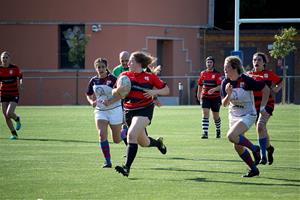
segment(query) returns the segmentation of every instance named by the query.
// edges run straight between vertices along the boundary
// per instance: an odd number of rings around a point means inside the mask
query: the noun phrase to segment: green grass
[[[98,137],[95,130],[92,108],[84,106],[67,106],[39,107],[19,106],[16,111],[22,116],[22,128],[19,134],[20,139],[16,141],[7,140],[10,134],[1,115],[0,122],[0,199],[123,199],[141,199],[145,200],[160,199],[237,199],[241,200],[266,199],[275,199],[290,200],[300,199],[300,123],[300,106],[293,105],[277,106],[273,116],[269,122],[268,128],[275,148],[275,160],[272,166],[259,166],[261,176],[249,179],[240,177],[246,172],[247,167],[242,163],[225,136],[228,125],[227,110],[222,107],[222,139],[214,139],[214,126],[211,119],[209,140],[200,140],[200,132],[201,111],[199,106],[180,106],[156,108],[152,124],[148,129],[151,136],[156,137],[163,136],[168,149],[167,155],[161,155],[156,148],[144,148],[140,147],[129,178],[123,177],[112,169],[102,169],[103,158],[98,149]],[[113,165],[120,164],[124,161],[124,144],[114,144],[110,143]],[[247,134],[251,140],[255,142],[256,135],[253,126]]]

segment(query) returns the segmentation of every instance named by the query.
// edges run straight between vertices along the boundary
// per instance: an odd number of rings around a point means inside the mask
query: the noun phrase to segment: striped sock
[[[252,151],[255,151],[256,150],[256,146],[252,144],[250,140],[249,140],[245,137],[243,135],[239,135],[239,139],[240,137],[238,144],[244,146],[248,148]]]
[[[217,118],[219,119],[215,120],[216,132],[217,135],[220,135],[221,133],[221,129],[220,131],[221,127],[221,118]]]
[[[122,139],[125,144],[126,146],[127,144],[127,133],[128,129],[126,128],[122,128],[120,134]]]
[[[109,145],[108,140],[106,140],[101,142],[100,141],[100,146],[102,151],[107,164],[111,163],[110,149]]]
[[[254,162],[251,157],[248,151],[245,149],[243,153],[240,155],[239,155],[244,162],[253,170],[256,170],[256,164],[255,166]]]
[[[259,141],[260,146],[261,150],[261,154],[262,158],[266,158],[266,152],[267,138],[260,138]]]
[[[203,118],[202,121],[202,127],[203,133],[204,135],[208,135],[209,122],[209,118]]]

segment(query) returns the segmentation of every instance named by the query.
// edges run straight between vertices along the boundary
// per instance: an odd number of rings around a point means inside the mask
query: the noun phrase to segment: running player
[[[241,158],[250,168],[249,172],[242,177],[251,177],[259,175],[259,171],[256,166],[260,161],[260,147],[254,144],[248,139],[244,135],[255,122],[256,118],[256,112],[253,91],[262,91],[262,95],[261,108],[260,112],[264,114],[270,90],[263,81],[256,81],[243,73],[244,71],[239,58],[235,56],[230,56],[225,59],[224,66],[224,71],[226,78],[222,82],[221,88],[222,96],[222,105],[229,106],[229,129],[227,133],[227,136],[230,142],[232,142],[236,151]],[[254,163],[253,161],[247,149],[251,150],[253,154],[254,158]]]
[[[145,70],[154,60],[154,58],[143,52],[135,52],[131,54],[129,61],[129,71],[121,74],[128,76],[131,81],[131,90],[125,98],[123,102],[125,113],[126,122],[129,128],[128,131],[128,140],[126,161],[124,165],[115,167],[116,171],[128,177],[131,166],[136,156],[138,149],[138,144],[143,147],[157,147],[162,154],[166,154],[167,150],[166,146],[163,143],[163,138],[154,139],[148,136],[146,128],[151,122],[154,109],[153,97],[159,95],[169,95],[169,89],[165,82],[161,81],[158,76],[152,73],[145,72]],[[119,96],[122,91],[122,87],[113,89],[113,96]]]
[[[99,134],[99,145],[101,149],[105,159],[103,166],[103,168],[112,168],[110,149],[108,139],[108,126],[110,126],[112,133],[113,142],[118,143],[121,141],[120,132],[123,119],[123,114],[120,97],[116,97],[112,96],[112,89],[116,82],[116,78],[108,71],[107,66],[107,60],[102,58],[98,58],[94,61],[94,65],[97,75],[91,78],[89,82],[88,87],[86,94],[88,102],[95,108],[95,117],[96,127]]]
[[[262,158],[260,164],[266,165],[267,161],[270,166],[273,162],[273,158],[274,148],[270,143],[270,137],[266,126],[269,119],[271,117],[274,110],[274,103],[275,105],[274,99],[272,93],[271,93],[268,100],[266,107],[265,106],[266,112],[258,116],[256,122],[256,128],[258,136],[258,140],[260,145],[261,151],[261,156]],[[263,80],[270,87],[272,92],[278,93],[282,87],[282,79],[274,73],[266,68],[267,61],[267,57],[263,52],[258,52],[253,55],[252,64],[253,62],[253,67],[252,71],[247,72],[253,79],[258,80]],[[261,104],[262,96],[262,91],[254,91],[255,105],[258,114],[259,114]],[[268,154],[266,156],[266,150]]]
[[[1,54],[0,77],[0,101],[2,104],[2,111],[6,121],[6,123],[11,132],[12,135],[11,135],[10,139],[15,140],[19,137],[18,136],[17,132],[21,127],[21,123],[20,116],[18,116],[15,112],[15,110],[18,104],[19,100],[19,91],[20,87],[22,84],[22,74],[18,66],[11,64],[11,57],[10,53],[5,51]],[[16,127],[14,127],[14,126],[11,119],[13,119],[16,123]]]

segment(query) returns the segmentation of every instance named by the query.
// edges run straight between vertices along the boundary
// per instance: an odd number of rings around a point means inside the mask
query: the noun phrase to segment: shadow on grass
[[[239,160],[230,160],[214,159],[198,158],[194,158],[178,157],[152,157],[140,156],[139,158],[156,159],[161,159],[166,160],[164,159],[174,160],[191,161],[204,161],[221,162],[242,162]]]
[[[300,184],[294,184],[286,183],[288,184],[281,183],[275,184],[277,183],[260,183],[256,182],[238,181],[228,181],[214,180],[210,180],[203,178],[193,178],[189,179],[184,179],[190,181],[203,182],[220,183],[232,184],[237,185],[247,185],[264,186],[277,186],[294,187],[299,187],[300,185]],[[249,178],[251,179],[262,178],[266,178],[264,177],[257,177],[253,178]],[[240,178],[244,180],[250,179],[248,178]]]
[[[277,181],[281,181],[290,182],[288,183],[263,183],[239,181],[228,181],[214,180],[210,180],[206,178],[203,178],[197,177],[198,178],[184,179],[190,181],[203,182],[222,183],[232,184],[243,185],[251,185],[270,186],[282,186],[295,187],[299,187],[300,185],[300,180],[292,179],[288,179],[276,178],[260,176],[261,177],[255,177],[250,179],[265,179]],[[185,172],[193,172],[202,173],[221,174],[237,174],[241,176],[242,175],[240,172],[235,172],[229,171],[223,172],[225,171],[220,171],[214,170],[216,171],[210,170],[196,170],[177,168],[152,168],[148,170],[152,170],[170,171]],[[241,179],[245,180],[249,179],[250,178],[243,178],[241,177]]]
[[[17,138],[19,139],[14,141],[29,141],[46,142],[57,142],[74,143],[89,143],[96,144],[100,142],[96,141],[92,141],[78,140],[70,140],[60,139],[56,139],[40,138]],[[0,138],[0,140],[9,140],[6,138]]]
[[[238,172],[222,171],[205,170],[196,170],[190,169],[174,168],[152,168],[149,170],[154,170],[169,171],[187,172],[191,172],[204,173],[222,174],[241,174]]]

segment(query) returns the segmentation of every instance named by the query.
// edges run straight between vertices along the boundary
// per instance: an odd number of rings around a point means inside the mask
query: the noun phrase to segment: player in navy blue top
[[[250,167],[249,172],[243,177],[251,177],[259,175],[259,171],[256,166],[260,161],[260,150],[259,146],[255,145],[248,139],[244,135],[247,130],[255,123],[256,117],[256,112],[253,91],[262,91],[263,94],[261,104],[262,108],[266,106],[268,98],[270,91],[264,82],[256,81],[243,73],[244,71],[239,58],[235,56],[230,56],[225,59],[224,66],[224,71],[226,78],[222,82],[221,86],[222,106],[229,106],[229,129],[227,133],[227,136],[230,142],[232,142],[236,151],[245,163]],[[252,159],[247,149],[251,150],[254,158],[254,162]],[[261,109],[261,112],[265,112],[265,110]]]
[[[88,87],[86,94],[88,102],[95,108],[95,117],[96,127],[99,134],[99,145],[101,149],[105,159],[103,166],[105,168],[110,168],[112,167],[108,137],[108,125],[111,128],[113,141],[118,144],[121,140],[120,134],[121,126],[123,120],[123,116],[120,97],[116,97],[112,96],[112,90],[116,82],[116,78],[107,70],[107,62],[104,58],[99,58],[94,61],[94,66],[97,73],[97,76],[92,77],[89,82]]]

